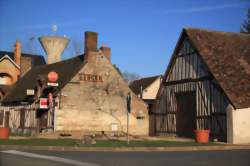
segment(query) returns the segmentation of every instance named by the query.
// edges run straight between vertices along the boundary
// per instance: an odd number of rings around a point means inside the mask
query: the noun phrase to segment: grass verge
[[[175,147],[196,146],[204,146],[219,145],[221,144],[211,143],[213,142],[205,143],[187,142],[167,141],[130,141],[130,142],[129,146],[125,141],[108,141],[101,140],[99,141],[97,140],[96,144],[91,145],[81,144],[79,140],[69,139],[20,139],[18,140],[9,139],[5,140],[0,140],[0,145],[13,145],[34,146],[65,146],[72,147],[76,146],[83,147]]]

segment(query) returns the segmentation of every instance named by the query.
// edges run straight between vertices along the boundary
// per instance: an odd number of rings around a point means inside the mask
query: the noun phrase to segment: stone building
[[[210,130],[210,138],[233,143],[250,143],[250,119],[249,121],[250,112],[250,35],[237,33],[230,33],[189,28],[185,28],[182,32],[179,39],[163,78],[159,92],[154,107],[154,118],[155,120],[154,127],[156,135],[167,135],[172,134],[183,137],[194,137],[194,130],[199,129],[206,129]]]
[[[110,48],[103,46],[98,49],[97,44],[97,33],[93,32],[85,32],[85,50],[84,54],[62,61],[33,68],[26,73],[16,84],[8,95],[4,99],[2,103],[8,110],[10,119],[8,125],[12,128],[24,128],[44,130],[42,129],[52,128],[56,131],[71,131],[92,132],[96,131],[103,132],[126,132],[127,119],[126,96],[130,90],[126,82],[111,63]],[[130,119],[130,134],[137,135],[148,135],[148,120],[147,105],[140,99],[132,93],[132,110],[129,115]],[[47,98],[51,92],[55,101],[55,108],[43,109],[38,108],[40,98]],[[59,87],[52,87],[48,86],[47,74],[54,70],[59,76],[58,83]],[[34,96],[27,94],[27,90],[34,90]],[[13,109],[19,109],[19,114],[15,111],[10,111]]]

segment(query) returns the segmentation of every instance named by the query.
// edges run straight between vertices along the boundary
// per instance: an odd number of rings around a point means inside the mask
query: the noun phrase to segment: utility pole
[[[128,92],[126,100],[127,102],[127,144],[129,144],[129,115],[131,111],[131,94],[132,93]]]

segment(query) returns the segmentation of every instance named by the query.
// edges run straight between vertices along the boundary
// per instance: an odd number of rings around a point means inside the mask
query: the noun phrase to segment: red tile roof
[[[206,64],[216,80],[218,81],[221,87],[236,108],[243,108],[250,107],[250,34],[232,33],[205,30],[197,29],[187,28],[183,31],[188,37],[193,45],[196,49]]]

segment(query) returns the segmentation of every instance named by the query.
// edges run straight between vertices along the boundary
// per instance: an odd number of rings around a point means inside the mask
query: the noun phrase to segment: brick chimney
[[[87,62],[95,62],[96,60],[97,53],[98,51],[97,46],[98,38],[98,34],[96,32],[92,32],[89,31],[85,32],[85,40],[84,51],[85,55],[84,60]]]
[[[108,60],[110,63],[110,60],[111,48],[110,48],[106,46],[104,45],[106,44],[102,44],[101,48],[100,49]]]
[[[20,66],[21,51],[21,45],[20,41],[16,40],[16,42],[14,46],[14,60],[17,65]]]

